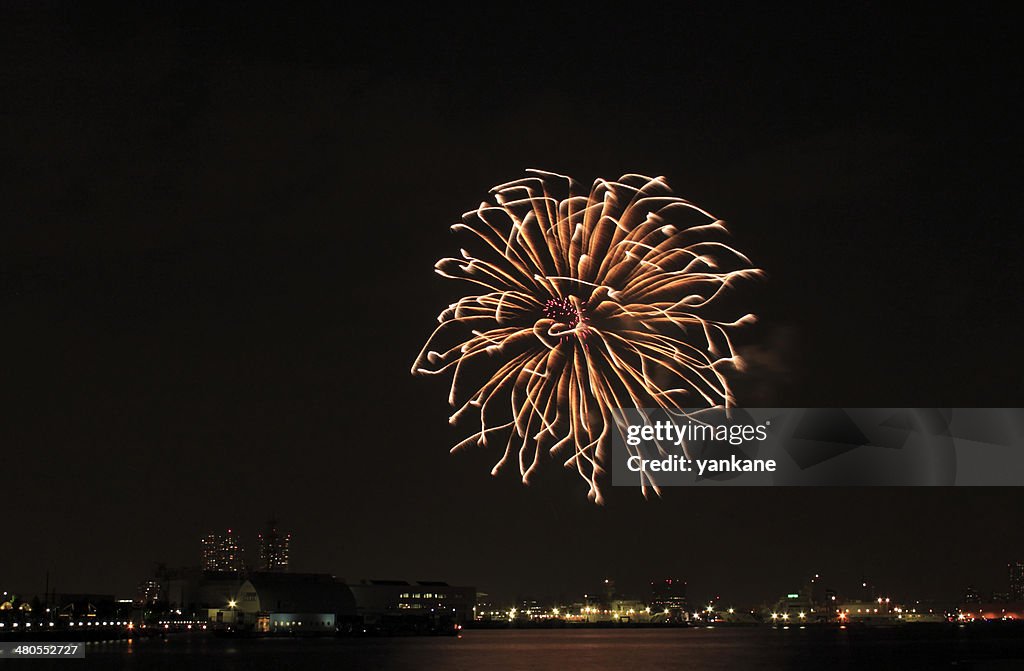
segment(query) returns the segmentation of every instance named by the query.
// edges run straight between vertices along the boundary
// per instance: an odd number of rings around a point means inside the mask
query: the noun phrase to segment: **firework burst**
[[[589,499],[602,502],[601,483],[612,434],[622,428],[616,419],[616,408],[658,408],[677,413],[693,407],[730,407],[735,403],[727,376],[743,365],[730,339],[729,330],[755,319],[750,313],[728,323],[711,318],[713,307],[736,280],[761,275],[748,258],[726,243],[726,225],[697,206],[674,195],[663,178],[629,174],[615,181],[597,180],[589,191],[567,176],[530,169],[527,177],[492,188],[493,203],[483,202],[451,228],[469,238],[460,258],[442,258],[434,268],[443,277],[469,282],[479,289],[442,310],[438,325],[412,366],[413,374],[452,374],[449,401],[456,409],[449,421],[454,424],[465,416],[478,415],[479,429],[451,449],[498,443],[503,452],[491,474],[516,457],[525,484],[548,454],[561,459],[589,484]],[[646,481],[643,490],[659,491],[656,483]]]

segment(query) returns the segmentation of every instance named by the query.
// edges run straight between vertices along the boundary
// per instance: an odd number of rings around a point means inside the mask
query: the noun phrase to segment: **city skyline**
[[[978,572],[990,575],[990,580],[982,582],[972,579],[959,585],[946,582],[915,591],[875,576],[823,574],[811,569],[770,586],[761,582],[752,593],[739,594],[728,584],[711,584],[696,575],[694,603],[723,601],[748,607],[769,602],[777,592],[810,589],[813,584],[823,585],[833,593],[849,598],[855,595],[870,602],[880,594],[895,595],[900,599],[952,604],[1024,602],[1024,560],[1007,562],[999,567],[989,566]],[[152,570],[146,575],[135,578],[132,591],[112,590],[117,596],[132,596],[136,602],[153,603],[166,587],[168,578],[189,574],[197,569],[209,574],[235,574],[240,582],[245,576],[263,573],[289,573],[290,561],[269,570],[261,547],[258,562],[247,562],[243,536],[233,525],[223,533],[214,532],[202,536],[194,561],[171,566],[164,562],[151,562]],[[495,591],[486,586],[496,581],[485,581],[480,587],[481,593],[505,603],[532,601],[549,604],[566,603],[578,598],[637,598],[650,589],[650,604],[662,599],[668,602],[676,600],[686,601],[691,580],[679,578],[678,571],[669,578],[644,578],[638,570],[614,578],[602,576],[589,586],[574,590],[560,586],[553,589],[543,589],[528,585]],[[298,572],[302,574],[330,574],[342,581],[390,580],[390,576],[375,573],[359,576],[346,575],[329,567],[318,567],[313,571]],[[267,533],[277,533],[277,520],[271,517],[254,536],[261,545]],[[58,592],[57,586],[48,584],[51,576],[47,575],[48,587],[46,593],[20,589],[20,593],[39,597]],[[101,594],[108,590],[85,589],[62,590],[58,593]],[[285,533],[279,539],[286,539],[285,548],[290,543],[291,533]],[[5,593],[18,594],[18,590],[10,589]],[[1001,576],[994,579],[1001,568]]]
[[[882,586],[863,576],[851,592],[838,591],[819,573],[807,574],[787,587],[775,586],[776,598],[758,601],[724,598],[720,594],[696,596],[690,594],[688,581],[676,577],[652,579],[646,592],[622,591],[614,578],[606,577],[598,581],[585,593],[559,596],[531,594],[510,597],[477,591],[478,619],[513,619],[517,617],[585,615],[591,611],[590,606],[623,611],[628,607],[644,608],[648,612],[680,612],[699,619],[703,612],[752,613],[783,609],[808,610],[803,604],[840,606],[844,604],[886,604],[886,614],[890,603],[934,613],[1003,606],[1024,619],[1024,600],[1020,594],[1020,579],[1024,561],[1013,561],[1006,564],[1005,591],[983,594],[969,584],[956,599],[940,599],[906,593],[894,586]],[[211,580],[211,584],[240,586],[250,581],[274,576],[321,582],[327,579],[351,586],[365,585],[396,586],[408,585],[431,586],[450,586],[448,582],[424,581],[349,579],[325,573],[305,573],[290,575],[285,571],[272,572],[256,570],[241,564],[238,570],[203,569],[202,574],[192,574],[188,567],[177,569],[160,566],[157,577],[139,581],[134,600],[106,596],[119,603],[133,602],[135,606],[146,610],[159,605],[173,613],[175,607],[181,608],[168,593],[168,580],[181,582]],[[12,603],[32,603],[34,612],[38,604],[59,603],[70,595],[57,592],[33,595],[4,590],[0,610],[11,610]],[[74,599],[103,598],[99,592],[71,593]],[[401,598],[421,598],[420,594],[400,594]],[[828,615],[833,619],[836,612],[843,613],[842,608]],[[204,543],[203,560],[208,557]]]
[[[235,533],[232,527],[223,532],[212,532],[204,535],[201,541],[200,565],[204,571],[244,572],[249,570],[271,572],[288,572],[290,564],[290,553],[291,533],[279,532],[277,528],[277,520],[272,517],[255,537],[256,548],[247,561],[246,546],[240,535]]]

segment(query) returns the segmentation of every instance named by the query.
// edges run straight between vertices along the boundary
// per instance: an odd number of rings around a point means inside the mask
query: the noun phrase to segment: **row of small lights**
[[[908,618],[918,613],[916,608],[908,609],[898,606],[893,606],[892,611],[897,614],[899,619],[903,619],[905,614]],[[593,607],[583,607],[580,612],[581,616],[588,614],[606,614],[613,613],[615,617],[619,617],[618,613]],[[849,619],[850,609],[837,609],[836,613],[841,621]],[[771,613],[771,620],[789,620],[789,613]],[[878,608],[872,609],[857,609],[857,613],[871,614],[880,612]],[[969,612],[965,614],[960,612],[958,619],[962,620],[969,619],[974,619],[974,615]],[[887,597],[878,597],[877,604],[891,604],[891,599]],[[513,608],[506,613],[510,619],[514,619],[518,609]],[[557,617],[560,612],[558,608],[553,608],[550,615]],[[802,620],[807,618],[807,612],[800,612],[797,617]],[[498,615],[501,611],[490,611],[480,615]],[[709,614],[713,612],[713,605],[709,604],[705,611]],[[1014,619],[1012,615],[1004,615],[1002,619]],[[702,613],[694,611],[693,616],[699,618]],[[731,614],[734,613],[734,608],[729,608],[727,612]],[[648,607],[644,611],[649,614],[652,610]],[[632,615],[635,610],[631,609],[627,612]],[[663,613],[668,614],[670,609],[665,609]],[[928,613],[935,613],[932,609]],[[567,613],[566,617],[573,617]],[[833,601],[837,598],[833,596]],[[812,614],[815,609],[811,609]]]
[[[133,626],[132,623],[119,621],[115,622],[78,622],[77,626],[92,626],[95,624],[97,626],[119,626],[124,625]],[[49,622],[48,626],[52,627],[55,626],[55,622]],[[28,622],[23,626],[27,627],[31,627],[32,623]],[[19,623],[12,623],[12,627],[18,627]],[[68,626],[76,626],[74,622],[69,622]],[[5,623],[0,622],[0,628],[5,627]]]
[[[95,622],[69,622],[67,626],[72,627],[77,626],[81,627],[86,626],[126,626],[130,629],[134,629],[134,623],[125,621]],[[176,622],[172,623],[179,626],[185,624],[189,630],[194,624],[201,624],[198,622]],[[170,627],[170,623],[160,622],[166,630]],[[31,627],[32,623],[28,622],[23,625],[27,628]],[[0,621],[0,628],[4,628],[7,624]],[[55,626],[55,622],[49,622],[47,626],[51,627]],[[12,623],[13,628],[19,627],[20,623]],[[202,629],[206,629],[206,625],[202,624]],[[141,626],[145,628],[146,624]]]
[[[783,620],[789,620],[789,614],[787,613],[780,614],[776,613],[771,613],[771,620],[776,620],[780,618]],[[801,619],[806,619],[806,612],[800,612],[797,616]]]
[[[851,612],[850,608],[843,611],[843,609],[837,609],[838,619],[845,620]],[[855,612],[864,614],[879,613],[878,608],[870,609],[862,609],[858,608]],[[905,609],[898,606],[893,606],[893,612],[897,613],[899,618],[902,619]],[[771,617],[774,620],[780,617],[784,620],[788,620],[789,614],[785,613],[780,616],[778,613],[772,613]],[[880,598],[877,599],[878,604],[890,604],[890,598]],[[806,617],[806,613],[800,612],[798,617],[802,619]],[[909,612],[916,614],[916,608]]]
[[[583,607],[580,612],[581,615],[592,614],[608,614],[611,612],[615,618],[621,617],[621,611],[616,612],[614,611],[604,610],[594,607]],[[513,620],[518,612],[515,607],[508,611],[508,617]],[[557,617],[560,613],[559,608],[552,608],[551,615]],[[714,610],[713,605],[709,604],[706,609],[706,613],[711,614]],[[629,609],[625,614],[632,615],[636,614],[636,609]],[[651,614],[651,607],[646,607],[643,612],[647,614]],[[734,615],[734,608],[728,608],[727,612]],[[700,612],[698,611],[693,613],[695,617],[700,617]],[[662,613],[669,614],[670,610],[667,607]],[[528,615],[532,618],[532,613]]]

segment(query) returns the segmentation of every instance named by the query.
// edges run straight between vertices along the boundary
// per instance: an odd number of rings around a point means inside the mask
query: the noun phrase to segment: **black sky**
[[[970,582],[1001,592],[1006,560],[1024,557],[1024,493],[1016,489],[819,489],[673,490],[647,503],[632,489],[612,490],[605,508],[587,504],[583,482],[552,464],[529,489],[511,472],[488,476],[497,455],[478,450],[453,457],[444,382],[410,377],[408,368],[441,309],[460,291],[432,273],[433,261],[459,248],[447,226],[486,196],[487,189],[535,166],[589,180],[632,172],[666,175],[676,191],[730,222],[736,239],[771,278],[749,294],[764,322],[744,338],[763,345],[777,365],[746,388],[751,400],[799,406],[1021,406],[1019,75],[1009,68],[1017,47],[1012,18],[978,11],[896,15],[867,3],[838,4],[825,10],[634,6],[604,14],[588,9],[350,10],[328,4],[255,11],[248,5],[108,9],[28,2],[7,4],[0,17],[0,307],[3,311],[0,433],[4,502],[0,587],[40,591],[48,569],[60,591],[127,591],[157,563],[196,564],[200,535],[231,525],[250,538],[272,513],[293,533],[295,568],[355,577],[441,578],[504,594],[576,594],[608,574],[630,589],[664,573],[687,577],[694,593],[752,600],[777,596],[814,570],[845,588],[865,574],[896,591],[952,596]]]

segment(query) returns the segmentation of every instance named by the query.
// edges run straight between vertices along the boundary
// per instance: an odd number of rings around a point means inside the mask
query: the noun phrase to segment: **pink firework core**
[[[573,301],[573,297],[547,299],[543,307],[543,313],[545,317],[560,323],[572,329],[578,329],[576,333],[583,340],[587,334],[587,318],[585,306],[577,300]],[[565,334],[561,340],[567,340],[570,336]]]

